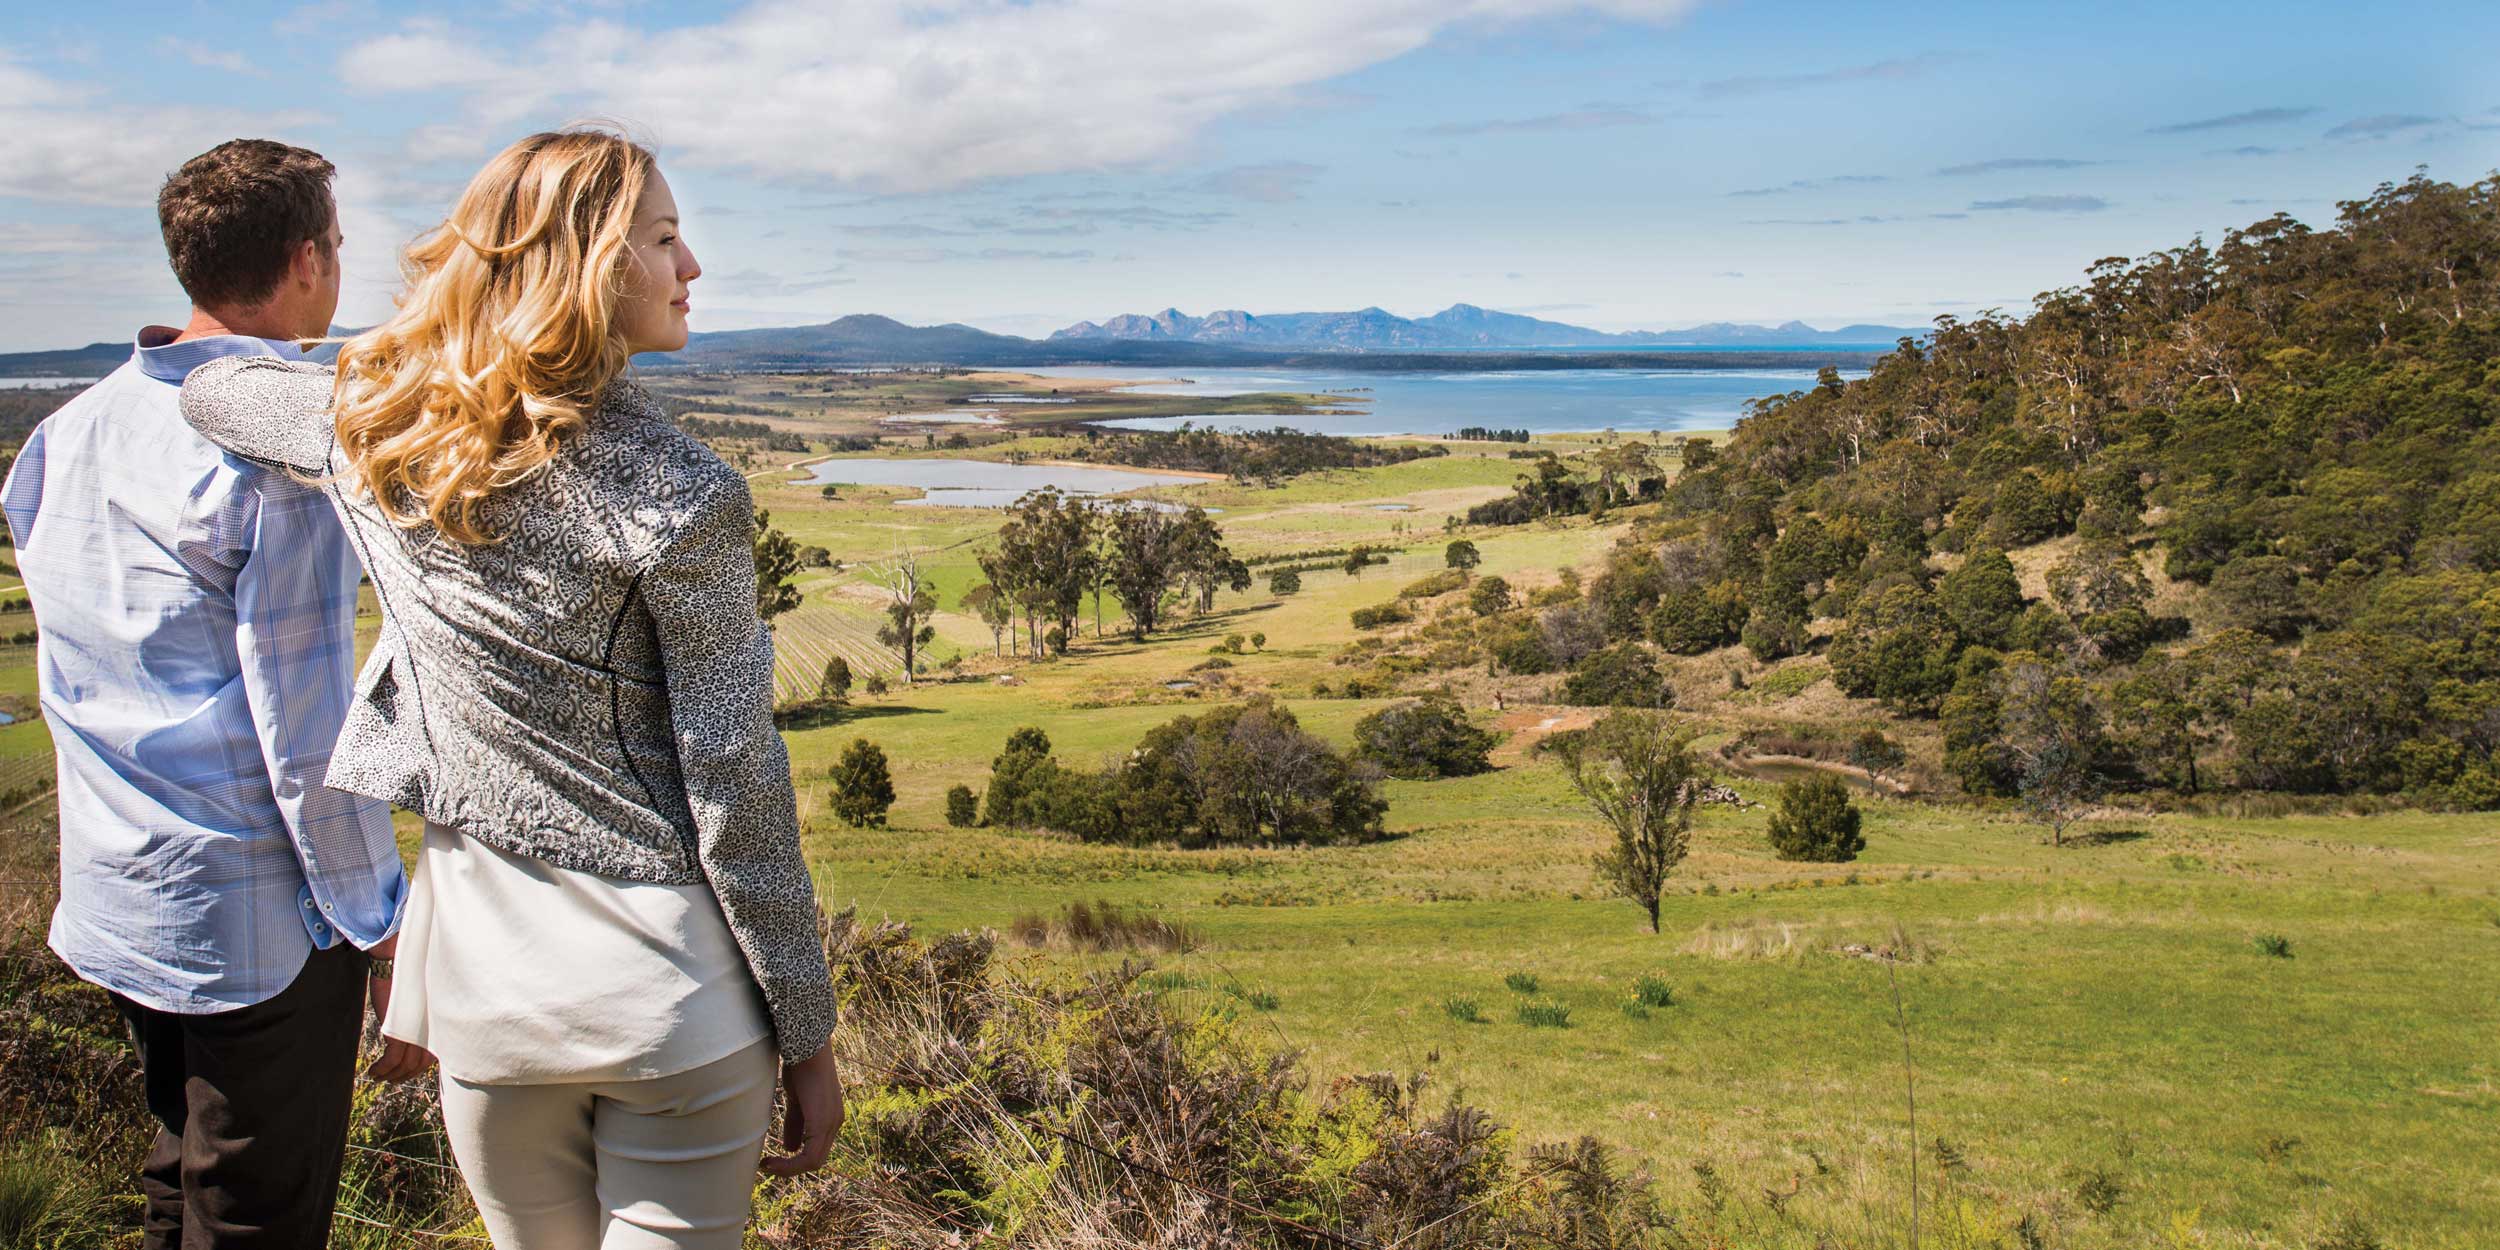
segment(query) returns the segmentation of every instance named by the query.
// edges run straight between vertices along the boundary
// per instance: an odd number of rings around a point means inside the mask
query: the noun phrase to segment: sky
[[[2414,172],[2470,182],[2500,165],[2500,6],[2447,3],[1875,4],[1698,0],[838,0],[679,4],[537,0],[416,6],[325,0],[300,6],[209,3],[13,6],[0,21],[0,352],[128,339],[141,324],[183,319],[152,216],[155,188],[183,159],[232,136],[278,137],[334,160],[349,269],[340,322],[367,325],[390,311],[400,247],[433,225],[492,151],[533,130],[595,118],[624,126],[656,147],[706,275],[693,288],[697,330],[797,324],[866,312],[1029,335],[1125,312],[1382,308],[1415,317],[1461,301],[1612,330],[1674,328],[1712,321],[1925,324],[1938,315],[2023,307],[2104,256],[2145,254],[2283,212],[2323,227],[2344,201]]]

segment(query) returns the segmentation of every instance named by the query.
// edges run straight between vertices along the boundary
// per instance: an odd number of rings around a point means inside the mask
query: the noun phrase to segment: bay
[[[1206,478],[1133,469],[1038,463],[1016,464],[981,460],[942,458],[841,458],[816,463],[806,484],[873,485],[915,487],[925,492],[921,499],[896,501],[899,506],[1005,508],[1029,492],[1052,486],[1070,495],[1101,496],[1151,487],[1200,484]]]
[[[1046,377],[1108,379],[1132,383],[1136,393],[1213,397],[1265,392],[1321,393],[1355,411],[1333,414],[1185,416],[1119,419],[1102,423],[1119,428],[1174,429],[1183,424],[1230,430],[1286,427],[1336,435],[1445,434],[1470,426],[1549,433],[1612,431],[1669,432],[1731,429],[1753,399],[1812,387],[1815,369],[1635,369],[1398,373],[1342,370],[1239,367],[1172,369],[1070,365],[1019,370]],[[1843,371],[1843,377],[1863,377],[1860,371]]]

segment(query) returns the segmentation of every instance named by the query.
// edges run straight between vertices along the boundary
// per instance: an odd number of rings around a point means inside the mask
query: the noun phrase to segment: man
[[[131,360],[45,420],[25,443],[1,496],[39,626],[38,691],[58,751],[61,891],[50,946],[82,977],[108,990],[132,1030],[158,1135],[141,1173],[148,1248],[318,1249],[328,1242],[364,1009],[387,1004],[387,971],[407,888],[386,807],[323,786],[330,751],[350,701],[358,563],[322,494],[287,477],[226,457],[181,420],[178,388],[193,367],[228,354],[301,356],[295,340],[325,335],[339,297],[340,245],[329,162],[312,152],[264,140],[233,140],[189,161],[162,186],[157,207],[171,265],[193,306],[186,326],[141,328]],[[412,1076],[424,1059],[404,1047],[384,1053],[377,1076]]]

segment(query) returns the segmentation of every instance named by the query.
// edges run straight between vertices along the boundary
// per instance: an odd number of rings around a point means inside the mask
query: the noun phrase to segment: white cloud
[[[211,108],[168,110],[106,104],[94,89],[62,83],[0,56],[0,195],[47,201],[107,205],[151,204],[165,176],[190,157],[228,139],[244,136],[280,137],[315,120],[307,113],[252,113]]]
[[[1698,0],[1204,0],[1190,4],[1149,4],[1128,0],[914,0],[759,0],[719,21],[651,34],[614,21],[579,22],[531,47],[503,52],[450,26],[420,25],[352,47],[339,70],[349,88],[381,92],[455,92],[471,104],[469,124],[506,129],[588,113],[629,119],[661,141],[665,158],[789,179],[823,179],[902,190],[930,190],[1018,176],[1127,166],[1180,156],[1214,120],[1289,105],[1314,86],[1420,48],[1445,30],[1574,12],[1657,23],[1683,16]]]

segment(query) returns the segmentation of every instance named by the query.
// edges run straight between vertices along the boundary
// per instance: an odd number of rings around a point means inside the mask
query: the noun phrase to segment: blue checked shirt
[[[267,1000],[292,983],[310,952],[346,941],[369,948],[396,933],[407,890],[386,805],[324,786],[331,748],[351,700],[358,562],[323,494],[280,474],[229,457],[184,424],[178,388],[192,368],[226,354],[299,356],[294,345],[226,335],[174,343],[171,329],[143,329],[131,360],[45,420],[26,442],[0,495],[39,625],[38,692],[58,755],[61,891],[49,943],[80,976],[154,1009],[186,1014],[215,1013]]]

